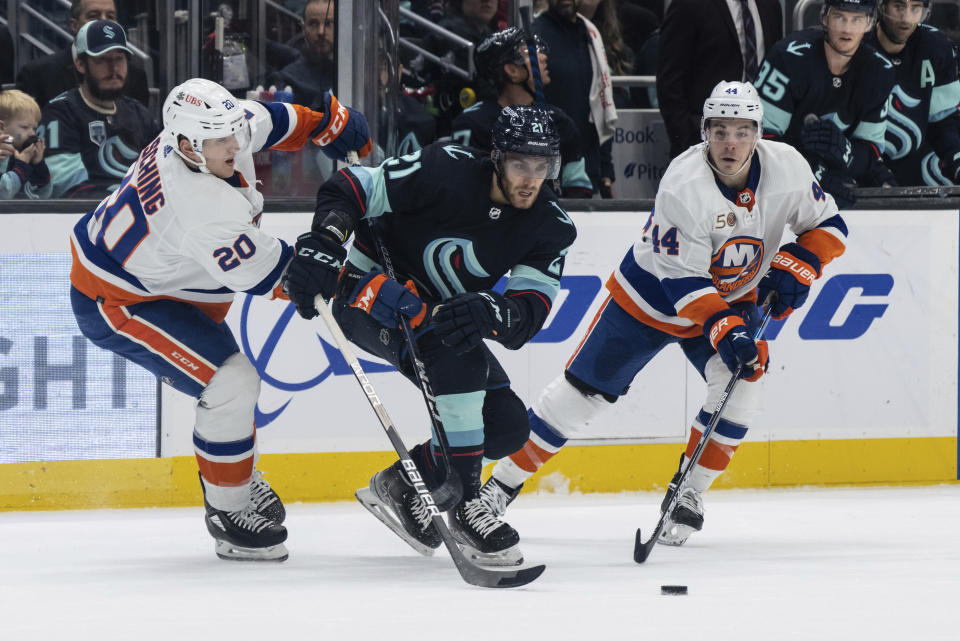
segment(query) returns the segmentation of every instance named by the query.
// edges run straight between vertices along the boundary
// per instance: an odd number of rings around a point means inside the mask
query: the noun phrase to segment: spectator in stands
[[[464,110],[453,122],[452,137],[455,142],[489,152],[492,147],[492,129],[503,108],[515,105],[531,105],[534,101],[535,91],[526,41],[526,31],[512,27],[493,34],[480,43],[474,55],[477,77],[478,92],[484,99]],[[580,136],[576,124],[556,106],[545,105],[552,113],[552,119],[560,135],[561,169],[560,184],[563,198],[591,198],[593,191],[592,184],[586,173],[584,160],[579,148]],[[547,62],[546,46],[541,42],[537,50],[543,86],[549,85],[551,80]]]
[[[53,197],[102,198],[116,188],[129,166],[137,157],[141,149],[158,134],[161,128],[146,108],[137,101],[122,95],[127,73],[129,51],[124,30],[118,23],[107,20],[97,20],[83,25],[78,32],[75,42],[75,68],[81,79],[79,86],[56,97],[43,110],[43,128],[49,153],[47,161],[53,179]]]
[[[875,24],[876,0],[825,0],[821,13],[821,27],[796,32],[771,46],[757,76],[756,85],[764,107],[764,137],[780,140],[796,147],[806,158],[825,191],[831,194],[842,209],[856,202],[852,186],[879,186],[896,184],[894,176],[881,160],[885,145],[885,118],[888,101],[895,83],[894,64],[862,40]]]
[[[675,157],[692,145],[701,143],[700,125],[703,104],[716,84],[724,80],[754,81],[766,51],[782,38],[782,10],[779,0],[720,0],[708,2],[701,0],[672,0],[667,9],[660,29],[657,71],[657,95],[660,111],[670,139],[670,156]]]
[[[17,87],[35,98],[42,109],[56,96],[75,87],[77,82],[71,45],[58,51],[24,64],[17,75]],[[117,15],[114,0],[72,0],[70,11],[70,31],[75,36],[83,25],[91,21],[101,19],[116,21]],[[149,106],[149,90],[145,72],[141,63],[137,58],[128,70],[128,80],[124,88],[124,95],[134,98],[145,106]]]
[[[289,86],[293,89],[294,102],[301,105],[312,107],[322,102],[324,92],[332,88],[335,75],[334,61],[335,43],[335,0],[308,0],[304,6],[302,17],[302,42],[298,58],[268,79],[268,83],[281,88]]]
[[[0,155],[0,199],[10,199],[15,197],[22,191],[27,198],[49,198],[51,191],[50,173],[43,159],[45,148],[44,141],[36,137],[36,129],[40,122],[41,112],[37,102],[20,90],[0,91]]]
[[[692,145],[700,144],[700,119],[705,101],[716,84],[722,80],[753,81],[767,49],[783,37],[783,15],[779,0],[724,0],[713,2],[698,0],[673,0],[667,8],[660,30],[659,49],[657,53],[657,98],[670,141],[670,157],[675,157]]]
[[[921,185],[960,184],[960,92],[952,42],[941,32],[923,23],[929,18],[931,0],[880,0],[878,25],[864,40],[893,62],[897,83],[887,111],[884,161],[901,185]]]
[[[548,10],[537,17],[533,25],[534,32],[545,41],[551,53],[551,66],[553,82],[544,88],[546,101],[561,108],[577,125],[580,135],[580,150],[584,157],[586,174],[590,177],[594,192],[599,192],[603,198],[612,198],[615,173],[611,156],[612,138],[617,118],[604,43],[597,28],[578,12],[584,0],[550,0]]]

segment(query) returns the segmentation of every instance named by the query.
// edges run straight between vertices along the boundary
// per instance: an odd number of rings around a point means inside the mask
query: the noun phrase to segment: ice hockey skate
[[[509,566],[520,565],[523,561],[523,556],[519,546],[519,535],[511,526],[497,517],[483,499],[479,497],[462,503],[449,514],[448,522],[451,532],[467,556],[481,565],[496,566]]]
[[[507,508],[515,499],[522,489],[523,484],[516,488],[512,488],[491,476],[483,486],[480,491],[480,499],[487,505],[494,517],[499,518],[503,517]]]
[[[275,523],[280,524],[284,522],[286,515],[284,505],[276,493],[258,470],[254,469],[250,484],[250,498],[256,512]]]
[[[218,557],[225,560],[254,561],[285,561],[288,557],[288,552],[283,543],[287,537],[286,528],[259,514],[252,499],[242,510],[231,512],[216,509],[207,502],[204,485],[201,478],[201,486],[204,491],[205,523],[209,532],[216,542],[215,551]]]
[[[432,523],[432,515],[419,494],[400,469],[398,462],[372,477],[369,487],[358,489],[355,495],[362,505],[415,550],[425,556],[431,556],[442,540],[437,529]]]
[[[681,492],[672,512],[665,523],[659,539],[660,543],[673,546],[682,546],[693,532],[701,530],[704,523],[702,498],[700,493],[693,488],[687,486]],[[664,502],[668,505],[669,501]]]

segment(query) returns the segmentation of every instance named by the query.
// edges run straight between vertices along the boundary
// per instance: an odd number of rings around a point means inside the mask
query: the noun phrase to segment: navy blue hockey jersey
[[[817,27],[790,34],[770,48],[759,71],[755,84],[764,107],[764,137],[787,142],[803,152],[800,143],[800,132],[805,122],[815,118],[832,120],[856,148],[860,145],[869,145],[872,158],[877,159],[884,150],[886,105],[894,82],[893,64],[869,45],[861,44],[851,60],[848,68],[840,77],[832,74],[827,64],[823,31]],[[868,163],[864,162],[851,169],[852,178],[859,179],[868,168]]]
[[[43,108],[42,129],[47,145],[45,160],[49,168],[53,185],[52,197],[104,198],[119,185],[129,167],[137,158],[141,150],[160,133],[161,127],[146,108],[136,100],[122,96],[116,100],[116,112],[109,114],[95,109],[82,98],[78,89],[73,89],[58,95]]]
[[[901,51],[895,54],[885,53],[894,66],[896,80],[887,115],[886,130],[885,163],[894,173],[901,185],[928,185],[951,184],[960,165],[960,84],[952,42],[943,33],[928,25],[920,24],[907,41]],[[882,52],[876,33],[872,32],[865,39]]]

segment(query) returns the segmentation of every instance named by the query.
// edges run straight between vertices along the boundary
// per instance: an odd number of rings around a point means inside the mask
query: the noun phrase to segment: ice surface
[[[527,561],[548,564],[543,576],[528,587],[509,590],[476,589],[463,583],[445,552],[421,558],[355,503],[288,505],[290,561],[282,564],[229,563],[216,558],[199,508],[19,513],[0,513],[0,639],[206,640],[212,641],[329,639],[344,640],[575,640],[738,641],[797,639],[816,640],[960,640],[960,484],[928,487],[715,491],[706,495],[706,527],[681,548],[656,547],[644,566],[631,561],[635,527],[650,532],[658,515],[660,493],[520,497],[510,510],[509,521],[520,531]],[[688,596],[661,596],[661,584],[688,584]]]

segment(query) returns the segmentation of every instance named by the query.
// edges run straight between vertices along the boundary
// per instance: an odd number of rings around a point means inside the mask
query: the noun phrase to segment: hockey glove
[[[365,311],[381,324],[389,328],[395,328],[399,326],[398,313],[410,319],[412,327],[417,327],[424,319],[427,307],[418,296],[412,281],[408,281],[407,287],[379,272],[369,272],[355,285],[347,303],[351,306]]]
[[[282,287],[284,292],[295,305],[298,312],[303,318],[309,319],[318,315],[314,302],[315,296],[320,293],[324,299],[329,299],[336,291],[338,274],[346,257],[346,250],[339,244],[328,236],[312,231],[298,237],[295,247],[295,254],[282,278]]]
[[[852,161],[853,153],[851,144],[836,124],[831,120],[819,119],[808,123],[803,126],[800,133],[800,139],[801,147],[805,155],[812,156],[822,160],[829,166],[836,169],[847,169]]]
[[[898,182],[892,171],[882,162],[879,159],[872,162],[868,170],[866,177],[871,185],[878,187],[889,187],[898,186]]]
[[[333,160],[346,161],[347,152],[357,151],[359,158],[365,157],[373,149],[367,122],[363,114],[356,110],[342,105],[331,92],[324,93],[323,118],[310,136],[314,143],[320,146],[323,153]]]
[[[436,308],[432,317],[432,322],[435,333],[447,347],[453,348],[457,354],[463,354],[481,344],[483,339],[506,340],[512,323],[516,322],[513,304],[497,292],[488,291],[463,293],[452,297]]]
[[[841,177],[837,177],[825,170],[819,173],[818,181],[822,189],[833,197],[839,209],[846,209],[852,207],[856,202],[857,198],[852,185],[847,182]]]
[[[740,379],[755,380],[762,376],[766,359],[766,352],[762,361],[758,345],[749,334],[748,328],[742,317],[732,307],[711,315],[703,325],[704,335],[717,352],[728,369],[733,373],[742,364]]]
[[[758,299],[764,302],[772,291],[777,295],[772,303],[773,319],[781,320],[803,305],[808,295],[811,283],[820,275],[821,263],[816,254],[796,243],[789,243],[782,246],[772,260],[770,268],[760,281],[758,288]]]

